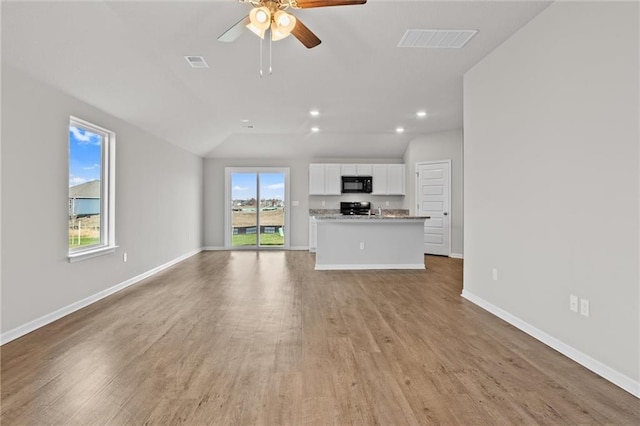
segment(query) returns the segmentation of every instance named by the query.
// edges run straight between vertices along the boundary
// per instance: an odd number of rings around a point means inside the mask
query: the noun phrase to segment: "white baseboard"
[[[449,257],[459,259],[463,259],[463,254],[457,253],[451,253],[449,256]]]
[[[640,399],[640,381],[636,381],[629,377],[594,359],[582,352],[568,345],[554,337],[538,329],[498,307],[471,293],[463,289],[461,296],[533,337],[607,380]]]
[[[66,306],[48,314],[17,327],[4,333],[0,334],[0,346],[25,335],[48,324],[74,312],[100,300],[134,284],[140,281],[172,266],[188,258],[201,252],[202,250],[198,249],[181,256],[166,263],[102,291]]]
[[[316,265],[314,270],[378,270],[399,269],[424,270],[425,268],[424,262],[421,264],[351,264],[347,265],[343,264],[331,265]]]
[[[224,247],[216,246],[206,246],[202,247],[203,252],[204,251],[220,251],[229,250]],[[310,247],[306,246],[290,246],[288,250],[293,251],[308,251]]]

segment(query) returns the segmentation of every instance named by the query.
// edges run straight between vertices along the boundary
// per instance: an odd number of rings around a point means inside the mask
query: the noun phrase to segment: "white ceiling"
[[[296,10],[292,12],[323,41],[317,48],[307,49],[293,37],[273,43],[273,73],[267,78],[259,78],[259,38],[248,31],[233,43],[217,42],[217,37],[249,12],[250,6],[231,0],[208,1],[70,2],[2,2],[2,61],[26,72],[144,130],[196,154],[208,157],[269,158],[363,158],[400,158],[410,140],[419,135],[462,127],[462,74],[548,6],[549,2],[497,1],[393,1],[371,0],[365,5]],[[400,48],[396,46],[407,29],[471,29],[479,31],[462,49]],[[183,56],[202,55],[210,65],[208,69],[191,69]],[[418,119],[414,113],[421,108],[430,113],[427,119]],[[318,118],[309,117],[310,108],[321,111]],[[395,134],[396,126],[404,126],[405,134]],[[317,134],[309,131],[314,125],[322,129]]]

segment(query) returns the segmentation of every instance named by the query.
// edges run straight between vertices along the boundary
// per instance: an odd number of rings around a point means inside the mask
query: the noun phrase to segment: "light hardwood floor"
[[[462,260],[426,256],[427,271],[313,271],[314,255],[304,252],[203,252],[157,275],[2,347],[2,425],[75,424],[79,425],[122,424],[308,425],[325,424],[400,425],[595,424],[640,425],[639,400],[460,297],[462,286]]]

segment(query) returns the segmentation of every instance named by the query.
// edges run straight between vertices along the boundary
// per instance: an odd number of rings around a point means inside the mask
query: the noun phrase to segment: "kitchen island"
[[[316,217],[317,227],[316,270],[383,269],[425,269],[424,258],[424,222],[429,217],[403,216],[368,216],[322,216]]]

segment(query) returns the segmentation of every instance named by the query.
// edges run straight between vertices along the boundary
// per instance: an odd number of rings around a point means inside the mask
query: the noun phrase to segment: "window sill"
[[[98,249],[89,250],[77,253],[69,254],[68,259],[69,263],[72,263],[112,253],[114,253],[117,247],[119,246],[115,245],[113,246],[109,246],[97,248]]]

